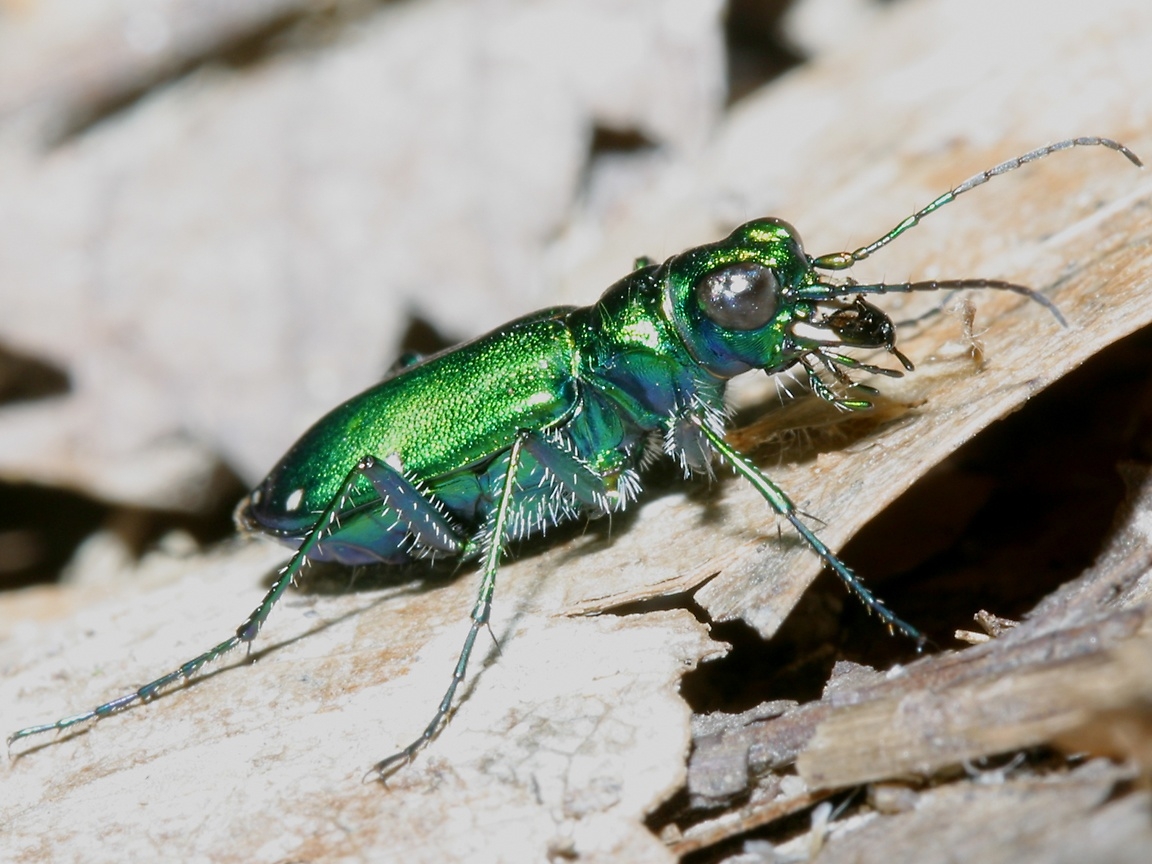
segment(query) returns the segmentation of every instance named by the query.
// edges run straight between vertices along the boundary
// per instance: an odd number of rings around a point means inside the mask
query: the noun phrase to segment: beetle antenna
[[[1062,326],[1067,327],[1066,320],[1054,302],[1041,293],[1025,285],[1000,280],[980,278],[967,278],[944,280],[929,280],[912,282],[860,284],[851,281],[841,286],[817,283],[797,293],[806,301],[827,301],[853,295],[895,293],[909,293],[921,291],[980,289],[1003,290],[1018,294],[1043,306],[1053,315]]]
[[[963,194],[989,181],[993,177],[1013,171],[1028,163],[1036,161],[1056,152],[1080,146],[1102,146],[1121,153],[1137,167],[1143,167],[1141,160],[1126,146],[1112,139],[1092,136],[1085,136],[1064,140],[1038,148],[994,166],[971,177],[906,218],[890,231],[875,241],[852,252],[839,252],[821,256],[812,260],[812,266],[820,269],[836,271],[846,269],[867,258],[919,223],[926,217]],[[901,290],[894,285],[888,290]],[[1002,285],[986,287],[1007,287]],[[1059,317],[1059,312],[1052,311]]]

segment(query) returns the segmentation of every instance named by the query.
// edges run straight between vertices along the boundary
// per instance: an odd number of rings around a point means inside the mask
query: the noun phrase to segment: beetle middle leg
[[[605,512],[612,509],[617,499],[617,491],[611,487],[604,477],[598,474],[573,451],[560,442],[547,439],[542,434],[533,434],[526,437],[524,447],[537,463],[550,472],[557,486],[570,493],[580,502],[598,511]]]
[[[467,665],[479,632],[489,621],[497,571],[512,510],[512,499],[516,486],[516,476],[526,436],[522,434],[515,439],[511,448],[499,498],[484,530],[483,574],[477,598],[471,613],[471,624],[448,687],[432,719],[418,738],[401,750],[379,762],[367,774],[377,774],[381,779],[410,760],[412,756],[433,738],[449,714],[455,694],[466,673]]]
[[[504,545],[517,520],[515,496],[518,491],[517,472],[525,464],[522,457],[526,455],[540,467],[548,471],[556,487],[588,507],[603,511],[612,509],[617,495],[610,482],[594,470],[571,449],[539,432],[520,434],[513,443],[495,504],[478,541],[482,547],[482,578],[476,601],[471,613],[471,624],[448,687],[431,720],[418,738],[403,749],[379,762],[368,772],[382,779],[404,764],[434,737],[447,718],[457,691],[465,676],[468,663],[480,630],[489,622],[497,572]]]

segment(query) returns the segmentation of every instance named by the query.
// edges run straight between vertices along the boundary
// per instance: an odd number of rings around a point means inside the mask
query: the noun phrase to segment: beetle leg
[[[524,439],[524,448],[539,464],[550,472],[557,483],[583,503],[599,511],[606,512],[612,509],[618,496],[615,490],[610,488],[605,478],[596,472],[572,450],[560,443],[552,441],[537,433],[528,435]]]
[[[863,410],[873,407],[871,402],[864,399],[853,400],[842,397],[835,393],[820,377],[809,356],[804,356],[799,361],[806,371],[808,382],[813,394],[835,406],[847,410]],[[833,374],[842,382],[847,382],[848,387],[876,392],[873,388],[856,384],[843,372],[831,366],[825,361],[824,365],[833,370]]]
[[[359,465],[347,475],[339,493],[330,502],[288,563],[282,569],[259,605],[231,637],[181,665],[171,672],[144,685],[136,690],[82,713],[63,718],[55,722],[21,729],[6,739],[9,746],[16,740],[49,731],[60,731],[85,722],[101,719],[119,711],[138,701],[149,701],[160,691],[195,674],[204,666],[215,661],[244,642],[252,643],[275,604],[307,563],[309,557],[338,522],[338,516],[363,472]]]
[[[440,507],[389,463],[370,456],[361,459],[357,469],[372,485],[388,509],[394,512],[408,530],[415,543],[433,551],[452,554],[457,553],[463,548],[463,540],[450,524],[446,515]]]
[[[761,472],[749,459],[726,442],[723,436],[702,422],[700,428],[718,454],[742,476],[751,483],[777,514],[788,520],[803,539],[861,601],[866,607],[880,618],[890,629],[899,631],[921,644],[925,643],[925,638],[919,630],[901,619],[885,606],[883,602],[866,588],[856,574],[833,553],[800,519],[795,506],[786,493]]]
[[[483,573],[480,588],[471,615],[471,624],[460,653],[449,685],[432,719],[418,738],[400,751],[377,763],[367,774],[375,774],[381,779],[406,763],[433,738],[448,717],[456,691],[465,676],[467,665],[479,632],[489,621],[497,571],[508,530],[517,470],[520,464],[521,453],[528,435],[520,434],[512,444],[498,502],[491,515],[484,532]]]

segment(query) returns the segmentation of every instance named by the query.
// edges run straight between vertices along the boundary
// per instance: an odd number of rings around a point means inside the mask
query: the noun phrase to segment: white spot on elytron
[[[401,459],[399,453],[393,453],[384,458],[384,463],[399,473],[403,474],[403,468]]]
[[[304,488],[297,488],[289,494],[285,502],[285,509],[290,512],[297,510],[300,506],[304,497]]]

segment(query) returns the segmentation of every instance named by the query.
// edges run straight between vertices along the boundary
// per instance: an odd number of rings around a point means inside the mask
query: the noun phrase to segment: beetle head
[[[884,350],[895,357],[907,372],[913,365],[896,347],[896,326],[887,314],[863,298],[868,294],[985,288],[1013,291],[1043,304],[1063,324],[1061,314],[1049,300],[1028,287],[998,280],[970,279],[861,284],[850,279],[832,280],[819,270],[844,270],[864,255],[843,252],[814,258],[807,255],[794,228],[780,219],[762,218],[742,225],[720,242],[687,250],[664,264],[664,309],[689,353],[706,371],[725,379],[753,368],[771,373],[802,365],[815,393],[841,407],[852,409],[869,407],[869,401],[848,398],[832,389],[819,376],[823,372],[834,378],[839,388],[871,389],[854,383],[847,373],[854,371],[898,377],[904,372],[862,362],[841,352],[845,349]]]

